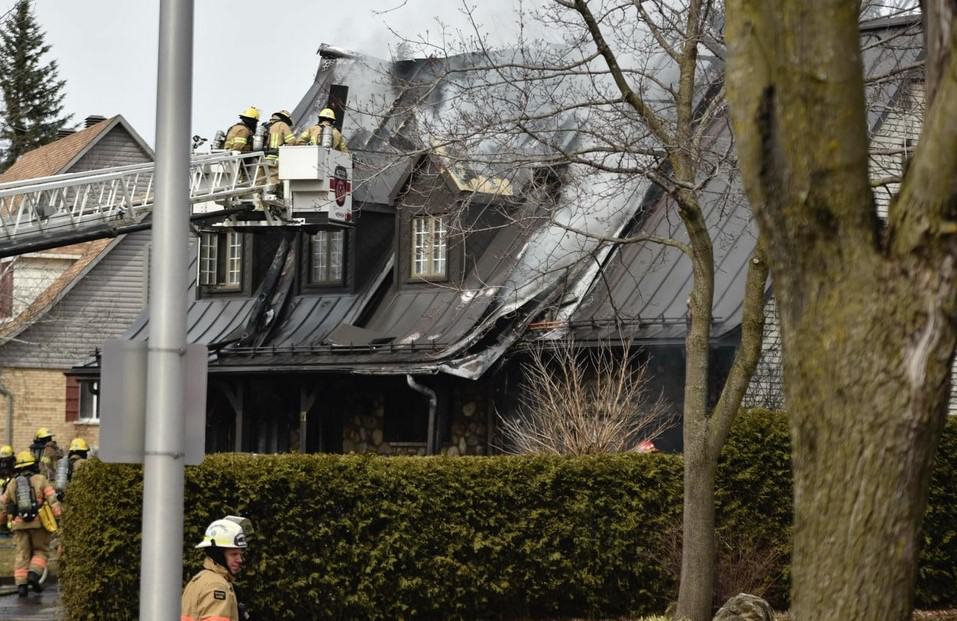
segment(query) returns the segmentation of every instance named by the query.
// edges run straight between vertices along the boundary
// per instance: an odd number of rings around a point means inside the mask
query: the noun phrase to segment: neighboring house
[[[325,221],[296,229],[237,226],[205,227],[194,240],[188,296],[187,341],[208,345],[207,451],[348,451],[388,454],[485,454],[496,450],[496,416],[511,412],[523,381],[521,363],[525,344],[571,335],[585,347],[625,340],[639,347],[653,379],[676,409],[681,407],[691,267],[686,256],[671,247],[648,243],[609,247],[599,239],[616,235],[686,237],[668,196],[643,181],[598,198],[595,187],[607,177],[577,175],[573,169],[515,167],[507,177],[492,168],[479,174],[420,134],[422,117],[441,118],[454,101],[456,70],[480,59],[473,56],[376,62],[324,47],[316,79],[292,115],[299,129],[311,124],[320,108],[334,107],[354,157],[354,226],[341,227]],[[712,384],[716,397],[739,340],[745,272],[756,237],[749,208],[735,177],[719,174],[705,180],[704,205],[714,241],[716,273],[714,306]],[[918,21],[887,20],[862,27],[875,133],[907,124],[892,112],[910,80],[898,69],[918,63],[921,41]],[[100,367],[95,359],[69,371],[81,387],[97,381]],[[375,114],[347,104],[350,92],[385,103],[389,114]],[[709,136],[718,154],[731,144],[726,121],[717,118]],[[126,332],[127,339],[147,339],[150,321],[145,311]],[[781,388],[765,375],[755,379],[773,392]],[[680,448],[679,432],[663,444]],[[766,351],[763,369],[774,367]],[[753,386],[750,402],[761,402]]]
[[[888,206],[899,189],[899,183],[919,138],[925,109],[923,66],[923,34],[920,20],[911,17],[874,20],[864,25],[861,30],[868,98],[871,146],[870,169],[877,213],[882,222],[886,221]],[[778,408],[786,407],[783,373],[784,352],[775,301],[769,296],[766,306],[761,358],[744,401],[745,405]],[[957,412],[957,365],[954,365],[949,411],[953,414]]]
[[[95,384],[82,387],[63,374],[73,366],[82,363],[104,340],[119,336],[139,314],[146,301],[146,267],[148,231],[113,239],[104,239],[14,257],[0,263],[6,269],[0,279],[0,311],[5,300],[10,300],[10,312],[0,326],[0,383],[13,400],[14,410],[13,438],[16,450],[28,446],[39,426],[51,427],[61,446],[80,435],[95,445],[98,438],[98,414]],[[153,152],[121,115],[110,118],[88,117],[84,128],[25,154],[0,177],[2,183],[152,161]],[[6,437],[6,416],[0,416],[0,438]]]

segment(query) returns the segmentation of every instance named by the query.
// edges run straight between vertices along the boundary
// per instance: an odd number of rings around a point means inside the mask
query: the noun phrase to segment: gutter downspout
[[[13,444],[13,430],[14,408],[14,398],[4,384],[0,383],[0,395],[4,396],[7,400],[7,413],[5,431],[5,444],[12,446]]]
[[[415,391],[428,397],[429,401],[429,408],[427,438],[427,455],[435,455],[435,421],[437,406],[437,394],[434,390],[416,382],[414,378],[410,373],[406,375],[408,386]]]

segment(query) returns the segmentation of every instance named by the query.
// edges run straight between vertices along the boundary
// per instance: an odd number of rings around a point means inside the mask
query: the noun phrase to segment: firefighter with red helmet
[[[16,456],[14,477],[9,481],[0,497],[0,521],[6,521],[8,514],[14,516],[11,527],[16,547],[14,576],[19,597],[26,597],[30,586],[38,593],[43,590],[40,579],[47,566],[51,527],[43,523],[41,513],[49,506],[54,516],[59,517],[61,510],[54,488],[43,474],[37,472],[38,465],[31,451],[22,451]]]

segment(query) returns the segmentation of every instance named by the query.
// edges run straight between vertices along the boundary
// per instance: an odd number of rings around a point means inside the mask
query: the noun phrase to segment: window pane
[[[319,231],[311,236],[310,275],[310,282],[316,284],[321,283],[342,282],[343,278],[344,256],[344,247],[345,231]]]
[[[242,259],[242,234],[237,232],[229,232],[226,236],[229,251],[227,264],[226,281],[225,285],[237,287],[241,285]]]
[[[213,233],[202,233],[200,240],[200,255],[199,259],[200,263],[199,267],[200,285],[215,285],[216,283],[218,248],[218,235]]]
[[[434,226],[432,256],[433,260],[432,269],[432,275],[439,276],[444,276],[446,268],[446,226],[444,220],[440,218],[433,219]]]

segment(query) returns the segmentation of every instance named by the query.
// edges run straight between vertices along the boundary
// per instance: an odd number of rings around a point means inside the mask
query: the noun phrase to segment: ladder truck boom
[[[269,160],[264,152],[239,153],[222,151],[192,157],[188,182],[188,201],[192,219],[232,226],[293,226],[317,223],[348,227],[352,222],[352,160],[350,156],[323,146],[281,146],[277,160]],[[154,163],[146,163],[58,175],[0,184],[0,258],[122,234],[148,227],[154,203]]]
[[[120,234],[146,227],[154,202],[154,163],[144,163],[26,180],[0,184],[0,258]],[[248,199],[275,184],[267,179],[264,153],[218,153],[192,157],[189,175],[189,203],[196,219],[222,218],[238,210],[230,208],[233,200]]]

